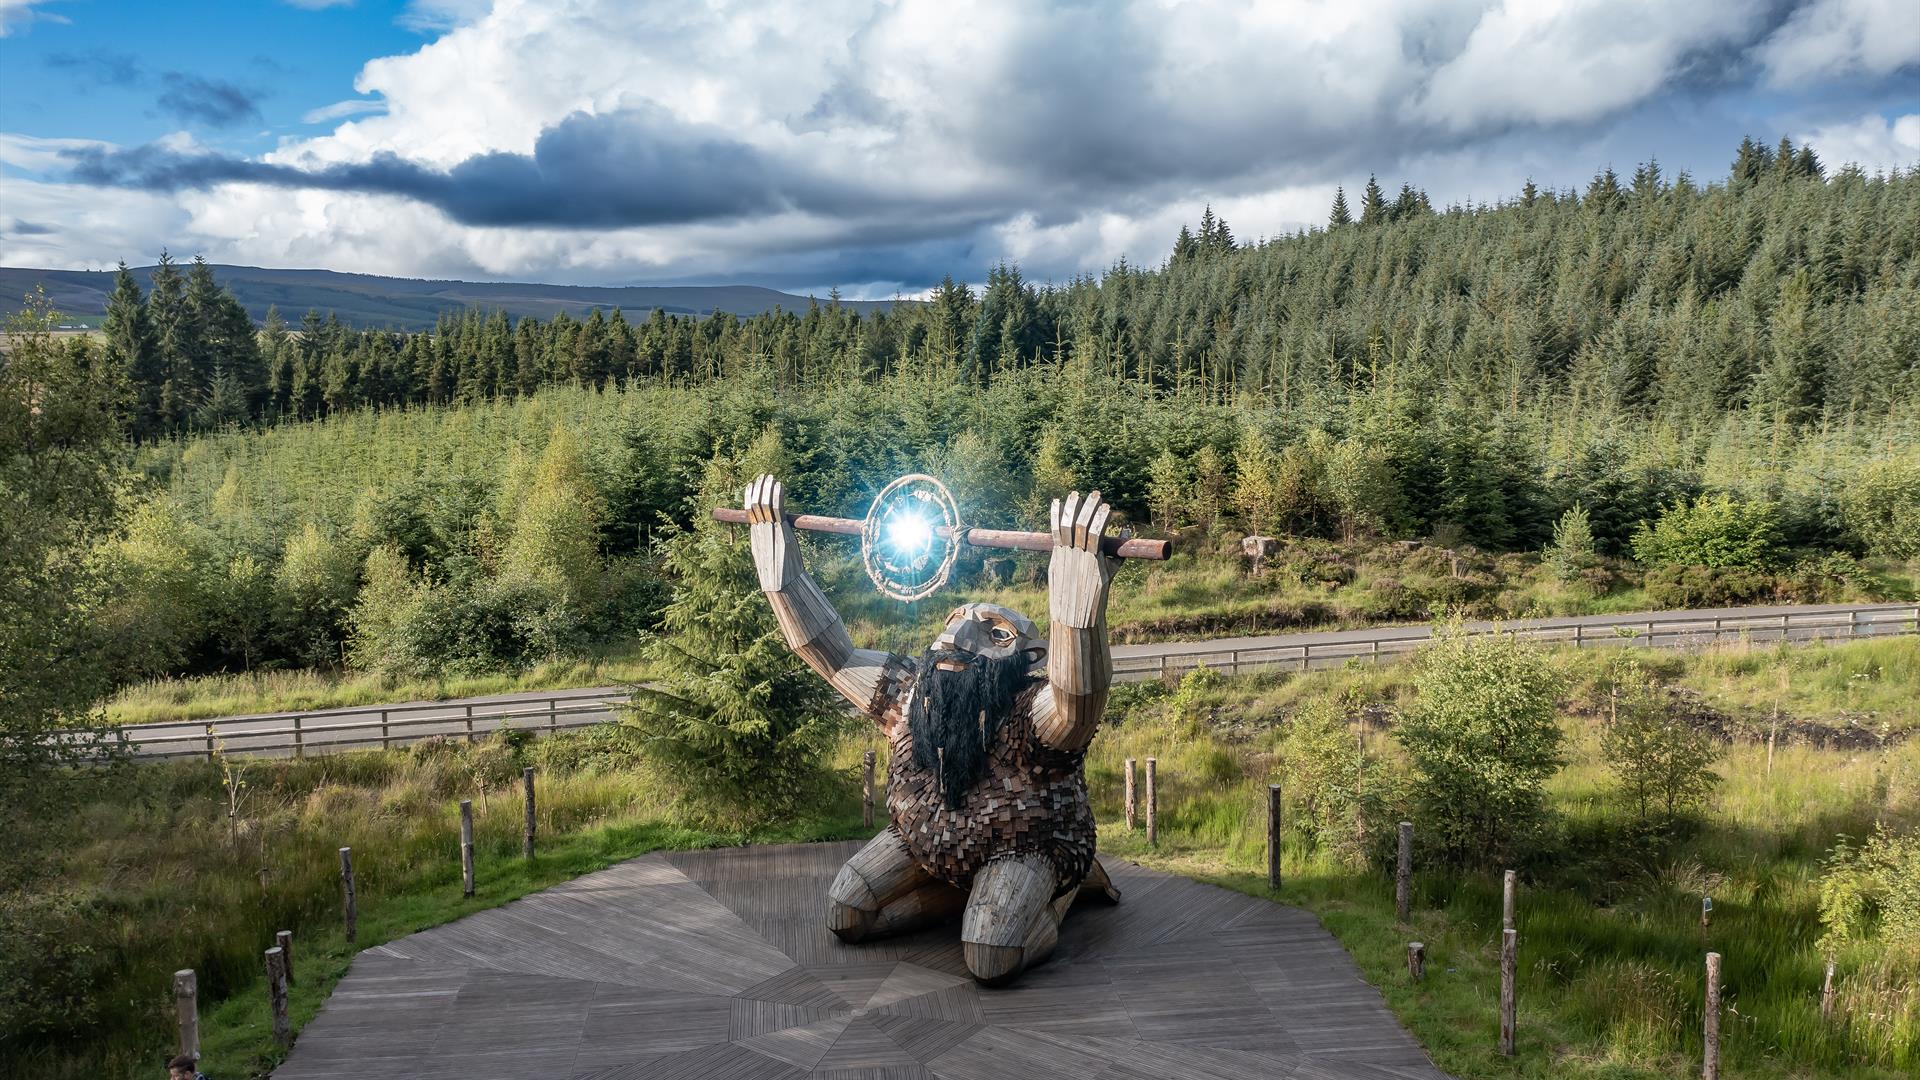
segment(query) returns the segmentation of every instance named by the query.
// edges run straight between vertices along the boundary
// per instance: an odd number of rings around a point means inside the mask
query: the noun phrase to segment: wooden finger
[[[1090,540],[1089,550],[1098,551],[1106,530],[1112,510],[1111,504],[1101,503],[1088,530],[1088,536]]]
[[[1057,541],[1059,534],[1061,511],[1061,499],[1053,498],[1048,520],[1048,532],[1054,535]]]
[[[1079,492],[1075,491],[1069,493],[1062,507],[1062,514],[1056,538],[1059,543],[1070,546],[1073,544],[1074,522],[1078,515],[1081,496]]]
[[[1074,546],[1082,548],[1087,547],[1088,529],[1093,516],[1100,506],[1099,493],[1096,491],[1086,496],[1081,506],[1074,525]]]
[[[782,515],[784,500],[784,485],[780,481],[768,478],[771,488],[769,507],[771,511],[771,520],[778,522]]]

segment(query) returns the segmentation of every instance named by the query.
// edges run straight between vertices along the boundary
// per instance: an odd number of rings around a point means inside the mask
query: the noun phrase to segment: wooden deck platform
[[[276,1080],[494,1080],[568,1078],[575,1080],[1070,1080],[1444,1080],[1330,935],[1303,911],[1118,862],[1107,863],[1125,899],[1117,908],[1085,904],[1067,918],[1055,958],[1006,989],[982,989],[965,976],[955,924],[894,940],[847,947],[823,929],[824,891],[855,843],[653,854],[360,954],[318,1017],[302,1033]]]

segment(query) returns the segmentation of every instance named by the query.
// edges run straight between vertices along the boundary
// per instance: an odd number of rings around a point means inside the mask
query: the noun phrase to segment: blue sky
[[[1854,160],[1870,171],[1920,166],[1920,18],[1910,0],[1266,0],[984,0],[640,2],[636,0],[321,0],[154,4],[91,0],[0,0],[0,264],[82,268],[151,260],[161,247],[218,261],[419,276],[605,283],[748,281],[862,297],[916,292],[947,274],[972,281],[1003,259],[1046,281],[1164,258],[1173,234],[1211,202],[1244,241],[1320,223],[1336,185],[1414,182],[1440,203],[1507,197],[1525,181],[1577,188],[1603,165],[1626,172],[1647,158],[1717,180],[1742,135],[1810,141],[1831,165]]]

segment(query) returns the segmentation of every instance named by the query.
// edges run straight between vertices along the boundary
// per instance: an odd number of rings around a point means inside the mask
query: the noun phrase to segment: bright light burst
[[[887,527],[887,544],[898,555],[917,556],[930,548],[933,538],[933,526],[924,516],[913,513],[901,513],[890,517]]]

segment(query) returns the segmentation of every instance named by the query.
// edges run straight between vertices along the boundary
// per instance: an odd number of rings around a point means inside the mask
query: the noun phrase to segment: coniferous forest
[[[796,506],[859,517],[874,490],[902,471],[935,470],[951,479],[974,522],[1013,525],[1037,519],[1049,496],[1075,486],[1102,489],[1137,529],[1195,528],[1320,538],[1434,539],[1492,552],[1545,550],[1578,519],[1568,579],[1592,556],[1638,560],[1655,606],[1840,598],[1866,577],[1850,557],[1913,558],[1920,547],[1920,175],[1825,174],[1809,150],[1745,144],[1726,181],[1704,184],[1646,163],[1625,179],[1603,170],[1584,191],[1525,190],[1499,205],[1436,209],[1411,185],[1390,199],[1371,178],[1350,206],[1343,190],[1326,227],[1243,245],[1209,208],[1154,270],[1121,264],[1099,277],[1040,287],[999,265],[979,292],[947,280],[924,301],[863,317],[830,301],[761,316],[518,319],[483,311],[448,316],[429,334],[349,327],[312,311],[291,328],[274,313],[256,333],[202,262],[180,273],[164,258],[149,290],[124,274],[101,337],[99,369],[124,376],[122,416],[155,499],[142,498],[104,560],[119,573],[117,680],[260,667],[384,663],[422,672],[510,667],[645,632],[664,593],[650,549],[660,525],[685,521],[709,463],[760,448],[789,476]],[[1402,593],[1369,601],[1368,617],[1416,617],[1455,597]],[[1480,613],[1528,614],[1519,600]]]

